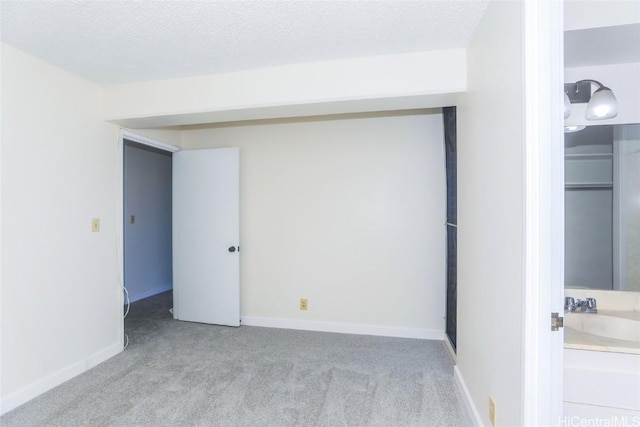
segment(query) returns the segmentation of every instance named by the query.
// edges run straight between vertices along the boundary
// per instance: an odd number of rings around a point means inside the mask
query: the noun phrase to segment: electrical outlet
[[[98,218],[93,218],[91,224],[91,231],[94,232],[99,232],[100,230],[100,219]]]
[[[306,298],[302,298],[301,300],[300,298],[300,310],[307,310],[308,308],[308,300]]]
[[[494,427],[496,426],[496,405],[494,400],[490,396],[489,401],[489,417],[490,421]]]

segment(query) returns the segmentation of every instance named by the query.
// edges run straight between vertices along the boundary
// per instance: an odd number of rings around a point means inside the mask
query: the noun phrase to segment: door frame
[[[116,181],[117,185],[116,198],[116,240],[118,271],[118,281],[117,290],[121,303],[118,308],[117,314],[119,335],[119,340],[124,350],[125,345],[124,318],[121,311],[125,301],[123,289],[125,285],[124,276],[124,222],[125,218],[124,207],[124,139],[172,153],[182,150],[176,146],[160,142],[156,140],[133,133],[125,129],[121,129],[117,145],[117,164]]]
[[[563,313],[564,274],[564,172],[563,111],[564,51],[563,0],[525,0],[524,5],[524,90],[525,99],[524,112],[525,224],[525,264],[523,302],[523,322],[522,425],[559,425],[563,413],[563,382],[562,375],[564,331],[551,332],[551,312]]]

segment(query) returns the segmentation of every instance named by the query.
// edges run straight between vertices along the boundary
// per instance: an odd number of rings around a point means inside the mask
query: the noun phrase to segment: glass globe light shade
[[[615,96],[609,88],[602,86],[593,93],[586,109],[585,116],[587,120],[598,120],[609,119],[617,116],[617,101]]]

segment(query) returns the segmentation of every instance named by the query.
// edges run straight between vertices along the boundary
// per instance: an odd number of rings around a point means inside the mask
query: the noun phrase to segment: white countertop
[[[567,327],[565,327],[564,336],[565,348],[584,350],[612,352],[636,354],[640,354],[640,342],[621,340],[591,334]]]

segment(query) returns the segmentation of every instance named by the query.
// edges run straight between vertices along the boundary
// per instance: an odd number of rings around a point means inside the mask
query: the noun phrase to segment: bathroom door
[[[240,319],[239,266],[239,148],[218,149],[181,151],[173,154],[173,259],[174,289],[174,318],[180,320],[239,327]]]

